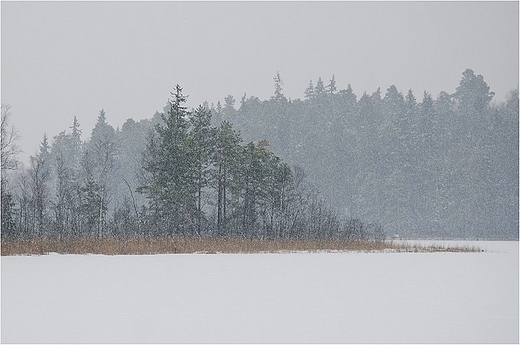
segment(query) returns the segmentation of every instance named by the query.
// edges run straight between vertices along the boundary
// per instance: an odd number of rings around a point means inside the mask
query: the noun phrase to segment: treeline
[[[365,92],[358,98],[350,85],[339,91],[334,76],[326,83],[320,77],[315,84],[311,80],[302,99],[288,100],[283,93],[283,83],[279,73],[275,78],[275,93],[270,99],[262,101],[255,97],[243,96],[236,110],[234,96],[228,95],[222,104],[212,107],[215,119],[233,122],[248,141],[269,136],[272,150],[290,164],[302,166],[308,174],[310,181],[318,186],[327,202],[346,216],[381,222],[386,231],[408,237],[453,238],[491,238],[518,239],[518,89],[512,91],[505,102],[493,103],[493,94],[482,76],[467,68],[454,93],[440,92],[436,99],[426,91],[418,97],[410,90],[403,95],[394,84],[384,91],[378,88],[373,94]]]
[[[272,239],[384,239],[382,227],[375,223],[367,224],[357,219],[347,219],[328,208],[317,190],[306,182],[303,170],[297,167],[292,168],[269,150],[269,142],[265,140],[244,144],[241,136],[229,121],[221,121],[218,126],[212,125],[212,111],[202,105],[189,111],[185,105],[186,97],[177,85],[163,113],[155,113],[152,119],[139,121],[127,120],[121,128],[115,129],[107,123],[105,113],[102,109],[88,141],[82,143],[80,125],[75,117],[69,131],[64,131],[53,137],[52,142],[44,136],[37,154],[31,157],[27,168],[16,169],[16,146],[14,140],[8,141],[9,133],[15,134],[8,122],[10,110],[5,104],[2,108],[2,147],[2,238],[37,238],[50,237],[63,239],[81,237],[148,237],[183,236],[200,238],[209,236]]]
[[[116,130],[108,124],[102,110],[88,141],[82,143],[79,123],[74,119],[71,128],[53,137],[51,144],[45,136],[38,154],[31,158],[30,167],[16,170],[11,137],[14,133],[3,122],[9,108],[2,107],[2,236],[112,236],[140,234],[159,236],[170,234],[236,236],[274,238],[286,237],[383,236],[380,224],[389,235],[396,233],[403,237],[518,239],[518,135],[519,101],[518,89],[512,91],[505,102],[492,102],[494,95],[482,76],[467,69],[454,93],[440,92],[436,99],[425,91],[418,100],[412,90],[403,95],[394,84],[383,93],[380,89],[357,96],[350,85],[339,91],[334,76],[326,83],[320,78],[305,89],[305,99],[289,99],[284,96],[281,74],[274,76],[274,95],[266,101],[244,94],[238,103],[231,94],[215,105],[206,102],[196,109],[187,110],[181,88],[176,88],[162,112],[139,122],[130,119]]]

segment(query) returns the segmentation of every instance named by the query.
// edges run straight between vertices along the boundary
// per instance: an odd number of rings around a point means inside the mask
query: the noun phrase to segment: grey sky
[[[164,106],[175,84],[180,84],[189,96],[189,105],[194,107],[206,100],[216,103],[230,93],[238,101],[244,93],[266,99],[273,94],[273,77],[280,70],[286,97],[303,99],[303,92],[311,79],[315,82],[320,75],[326,83],[334,73],[339,90],[350,84],[359,98],[365,90],[370,94],[380,86],[383,94],[392,83],[404,93],[411,88],[420,102],[424,89],[436,97],[440,91],[454,92],[465,68],[472,68],[476,74],[482,74],[499,101],[504,100],[508,92],[518,86],[519,35],[518,2],[1,2],[2,102],[12,105],[13,122],[20,132],[24,160],[36,151],[45,131],[50,138],[69,127],[76,115],[87,139],[101,109],[105,109],[108,122],[115,127],[122,125],[127,118],[149,118]]]

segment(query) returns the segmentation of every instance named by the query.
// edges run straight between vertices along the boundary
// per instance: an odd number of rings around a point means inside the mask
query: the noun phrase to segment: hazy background
[[[50,138],[71,125],[75,115],[81,124],[84,139],[88,138],[100,110],[105,109],[108,122],[115,127],[122,125],[127,118],[141,119],[150,117],[164,106],[174,85],[179,83],[189,97],[188,105],[194,107],[206,100],[215,103],[231,93],[237,100],[245,93],[265,99],[273,95],[273,77],[279,70],[284,82],[284,92],[287,98],[303,98],[303,92],[312,78],[315,83],[319,75],[327,82],[334,73],[338,89],[344,89],[349,82],[358,97],[365,90],[370,93],[380,87],[383,91],[394,83],[404,94],[410,87],[418,97],[425,89],[435,97],[441,91],[454,92],[464,70],[470,68],[483,75],[498,101],[504,100],[508,91],[518,86],[519,33],[518,2],[183,2],[1,2],[1,61],[2,103],[11,104],[12,121],[21,134],[22,160],[35,153],[45,131]]]

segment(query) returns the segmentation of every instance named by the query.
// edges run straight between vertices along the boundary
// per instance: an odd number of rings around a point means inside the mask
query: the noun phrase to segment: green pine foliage
[[[154,134],[150,133],[143,157],[143,168],[148,174],[148,179],[138,190],[150,199],[142,218],[148,231],[158,235],[213,236],[278,239],[291,237],[298,220],[300,225],[316,221],[338,225],[334,228],[327,226],[328,238],[340,235],[340,222],[333,212],[318,214],[315,219],[305,219],[307,204],[297,204],[303,197],[297,198],[292,169],[270,150],[268,140],[242,144],[243,139],[230,122],[223,120],[218,127],[211,126],[212,111],[202,106],[189,112],[184,105],[186,98],[177,85],[168,113],[161,116],[163,123],[156,125]],[[232,114],[233,99],[227,96],[226,105],[221,112],[225,116]],[[325,209],[323,202],[313,194],[305,196],[321,209]],[[313,224],[304,232],[306,237],[311,231]],[[275,99],[283,103],[281,95]]]

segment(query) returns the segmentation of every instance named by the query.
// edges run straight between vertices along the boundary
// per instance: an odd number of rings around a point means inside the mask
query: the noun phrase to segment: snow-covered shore
[[[282,254],[185,254],[138,256],[60,255],[2,257],[2,329],[1,342],[9,343],[310,343],[519,343],[519,279],[518,242],[460,242],[456,245],[476,246],[486,250],[480,253],[304,253]]]

